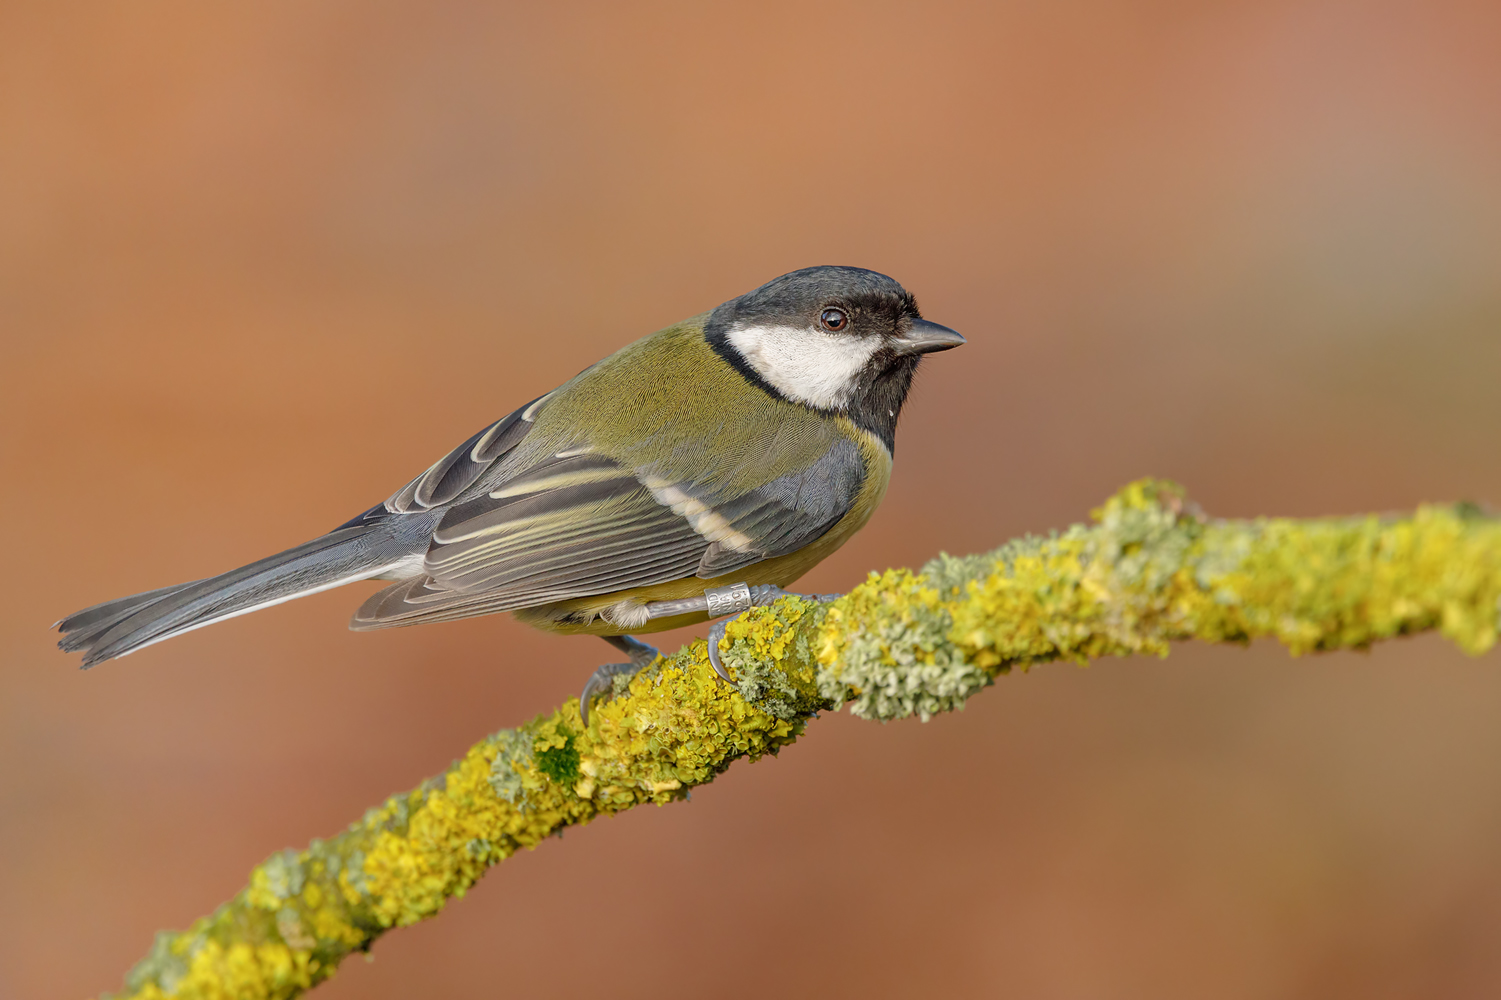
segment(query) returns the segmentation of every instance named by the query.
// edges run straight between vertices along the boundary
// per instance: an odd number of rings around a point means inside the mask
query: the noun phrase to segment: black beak
[[[966,343],[965,337],[950,328],[922,319],[913,319],[904,334],[893,339],[891,344],[901,354],[924,354],[947,350]]]

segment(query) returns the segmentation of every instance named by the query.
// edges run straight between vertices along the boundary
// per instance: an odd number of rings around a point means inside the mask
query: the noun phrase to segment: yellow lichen
[[[738,683],[726,685],[711,670],[701,641],[637,674],[583,726],[576,701],[477,743],[442,776],[376,807],[342,833],[299,852],[279,852],[251,872],[245,891],[185,932],[164,935],[128,978],[125,997],[291,998],[332,974],[340,960],[389,929],[425,919],[466,891],[491,865],[562,830],[639,804],[673,802],[741,758],[755,759],[795,741],[811,712],[848,703],[856,714],[881,720],[953,710],[1012,666],[1136,653],[1165,654],[1175,639],[1240,642],[1274,636],[1295,653],[1366,646],[1384,638],[1435,628],[1473,654],[1496,644],[1501,592],[1501,524],[1466,507],[1423,506],[1410,518],[1213,521],[1195,513],[1174,484],[1142,479],[1094,510],[1094,521],[1046,538],[1023,537],[985,555],[935,559],[921,573],[889,569],[827,604],[790,597],[728,623],[722,654]]]

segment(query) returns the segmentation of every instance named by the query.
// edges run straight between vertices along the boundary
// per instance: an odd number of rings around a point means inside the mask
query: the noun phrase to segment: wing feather
[[[458,498],[490,470],[497,460],[515,448],[532,429],[537,411],[548,397],[544,396],[521,407],[475,434],[441,458],[426,471],[385,502],[384,507],[391,513],[406,513],[443,506]]]

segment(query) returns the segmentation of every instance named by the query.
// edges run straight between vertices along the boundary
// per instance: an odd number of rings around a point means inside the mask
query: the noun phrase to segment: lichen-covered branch
[[[433,916],[497,862],[570,826],[645,803],[671,803],[743,757],[753,760],[795,741],[813,712],[849,703],[856,716],[883,720],[952,710],[1014,666],[1145,652],[1164,656],[1175,639],[1241,642],[1270,635],[1297,653],[1365,647],[1381,639],[1435,628],[1472,654],[1496,643],[1501,594],[1501,522],[1465,505],[1423,507],[1410,516],[1308,520],[1213,521],[1194,511],[1174,484],[1143,479],[1096,509],[1093,522],[1047,537],[1024,537],[985,555],[937,558],[920,572],[888,570],[827,605],[790,597],[729,624],[724,653],[738,687],[716,681],[700,641],[642,671],[581,726],[577,702],[479,742],[447,772],[381,804],[336,837],[275,855],[252,871],[247,888],[185,932],[159,934],[154,950],[128,975],[124,996],[250,1000],[293,997],[331,975],[345,955],[368,948],[380,933]]]

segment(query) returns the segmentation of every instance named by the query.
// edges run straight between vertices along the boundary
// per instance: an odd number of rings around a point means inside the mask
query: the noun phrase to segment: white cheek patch
[[[879,346],[877,339],[834,334],[815,328],[798,328],[787,326],[735,326],[727,332],[727,339],[753,369],[768,383],[788,398],[824,409],[840,409],[847,405],[854,391],[857,377]]]

